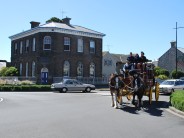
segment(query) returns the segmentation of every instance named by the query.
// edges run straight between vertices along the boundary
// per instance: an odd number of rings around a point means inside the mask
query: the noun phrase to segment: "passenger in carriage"
[[[130,54],[127,58],[127,59],[130,63],[134,63],[135,61],[135,59],[133,55],[132,56],[132,52],[130,52]]]
[[[139,62],[139,54],[137,52],[136,55],[134,57],[134,68],[137,69],[137,65]]]
[[[128,77],[128,75],[129,71],[134,69],[133,65],[128,59],[127,62],[124,64],[123,69],[123,73],[121,74],[124,74],[124,77]]]
[[[139,61],[138,68],[141,69],[141,72],[145,71],[146,67],[145,61],[146,63],[148,60],[144,54],[145,53],[141,51],[141,55],[139,59]]]

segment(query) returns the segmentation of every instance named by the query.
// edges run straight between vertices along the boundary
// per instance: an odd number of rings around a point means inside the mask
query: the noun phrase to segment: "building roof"
[[[104,51],[103,54],[103,56],[107,54],[107,53],[111,54],[112,57],[117,61],[122,61],[124,64],[126,62],[127,58],[129,55],[119,54],[109,53],[108,51]]]
[[[179,49],[183,54],[184,52],[184,48],[178,47],[178,51]]]
[[[69,34],[83,36],[98,38],[101,38],[105,36],[105,34],[99,32],[83,27],[75,25],[74,25],[63,23],[50,22],[45,24],[32,28],[29,30],[13,35],[9,37],[12,40],[14,40],[27,36],[37,33],[42,32],[55,32]]]

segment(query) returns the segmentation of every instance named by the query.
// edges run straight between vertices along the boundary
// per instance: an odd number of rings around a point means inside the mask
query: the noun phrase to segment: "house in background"
[[[163,54],[159,59],[158,62],[158,66],[167,70],[170,72],[171,72],[176,69],[176,42],[174,41],[169,43],[171,43],[171,45],[170,49]],[[184,72],[184,48],[177,47],[177,70],[180,71]]]
[[[102,39],[105,35],[105,34],[83,27],[75,25],[70,24],[71,18],[65,17],[60,23],[56,22],[49,22],[42,25],[38,22],[31,22],[31,29],[8,37],[11,39],[11,64],[17,68],[18,68],[20,76],[31,77],[35,77],[38,84],[39,83],[52,83],[54,78],[61,77],[81,77],[79,78],[87,77],[91,77],[93,78],[98,77],[102,77],[102,44],[103,40]]]
[[[7,61],[5,60],[0,60],[0,71],[2,67],[7,67]]]
[[[102,73],[103,77],[109,77],[111,73],[119,73],[119,68],[121,68],[117,65],[119,62],[123,62],[125,63],[128,56],[129,55],[119,54],[114,54],[107,52],[109,51],[105,51],[103,52],[102,67]]]

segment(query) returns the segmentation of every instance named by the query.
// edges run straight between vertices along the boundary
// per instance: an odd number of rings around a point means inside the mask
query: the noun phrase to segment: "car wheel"
[[[174,91],[174,89],[172,89],[171,92],[172,94]]]
[[[65,93],[67,92],[67,88],[62,88],[62,92]]]
[[[86,89],[86,92],[90,92],[91,90],[90,86],[89,88],[88,86]]]

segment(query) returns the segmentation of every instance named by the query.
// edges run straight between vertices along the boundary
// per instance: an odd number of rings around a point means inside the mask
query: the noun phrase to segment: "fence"
[[[30,83],[35,84],[37,80],[37,78],[35,77],[22,77],[17,76],[13,77],[0,77],[0,84],[21,84],[23,82],[29,81]],[[70,77],[70,79],[76,79],[83,83],[88,83],[97,85],[101,85],[108,84],[109,78],[107,77],[93,77],[95,78],[89,77]],[[65,77],[54,77],[52,79],[54,84],[55,83],[60,82],[64,79],[68,79]]]

